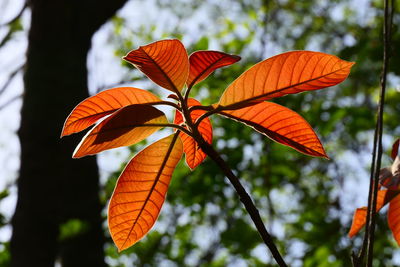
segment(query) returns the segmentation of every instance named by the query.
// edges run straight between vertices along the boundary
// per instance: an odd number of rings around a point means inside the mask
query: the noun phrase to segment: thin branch
[[[376,205],[379,180],[379,174],[381,166],[382,148],[383,116],[387,74],[389,61],[389,53],[391,38],[391,33],[392,21],[394,10],[394,0],[392,0],[389,15],[389,0],[384,0],[384,19],[383,36],[384,40],[383,57],[383,64],[381,78],[381,86],[379,102],[378,106],[377,119],[374,136],[373,150],[371,167],[369,192],[368,199],[368,206],[366,222],[366,229],[364,237],[363,244],[358,256],[355,256],[354,251],[352,254],[352,260],[353,266],[360,266],[364,260],[365,254],[367,257],[367,266],[372,267],[374,242],[375,236],[376,214]]]
[[[12,81],[15,76],[23,69],[24,65],[22,65],[19,67],[11,73],[10,74],[7,80],[0,89],[0,95],[5,92],[5,91],[8,87]]]
[[[17,100],[18,100],[22,97],[22,93],[21,95],[14,96],[14,97],[10,99],[6,102],[1,105],[0,106],[0,111],[5,108],[9,105],[13,103]]]
[[[383,36],[384,40],[383,61],[383,65],[381,77],[381,86],[379,104],[378,111],[377,130],[377,141],[376,145],[378,150],[376,160],[374,172],[374,178],[371,185],[373,193],[372,196],[372,203],[369,203],[369,208],[368,212],[370,213],[369,229],[369,237],[367,240],[367,266],[372,267],[373,255],[373,250],[375,237],[376,213],[376,207],[377,195],[379,179],[379,174],[381,166],[382,148],[383,117],[384,105],[386,86],[388,68],[389,60],[389,54],[391,38],[390,34],[391,32],[390,28],[392,27],[392,20],[394,9],[394,0],[392,0],[390,5],[389,0],[384,0],[384,19]],[[390,7],[390,14],[389,16],[389,5]]]
[[[13,30],[9,29],[8,30],[8,31],[0,42],[0,48],[4,46],[11,38],[14,32]]]
[[[3,47],[12,37],[15,32],[15,30],[12,26],[11,24],[15,22],[20,18],[27,7],[27,3],[25,3],[23,7],[20,11],[14,18],[9,21],[5,23],[0,25],[0,28],[4,27],[9,26],[7,33],[5,34],[3,38],[0,42],[0,47]]]
[[[160,101],[158,102],[148,103],[154,106],[155,105],[168,105],[173,107],[178,110],[181,110],[181,107],[175,103],[168,101]]]
[[[207,112],[202,115],[197,119],[195,125],[193,126],[197,127],[200,124],[202,120],[214,114],[219,112],[221,110],[217,107],[216,109],[213,109]]]
[[[210,111],[214,109],[215,108],[211,105],[207,106],[193,106],[188,109],[190,113],[191,112],[194,110],[201,110]]]
[[[0,25],[0,27],[8,26],[8,25],[13,23],[19,19],[22,15],[25,10],[28,6],[27,1],[25,1],[24,5],[21,9],[19,13],[13,18],[9,21]]]
[[[168,127],[177,129],[183,132],[192,137],[193,137],[193,134],[187,130],[187,129],[180,125],[169,123],[146,123],[148,124],[135,125],[134,127]],[[130,127],[132,127],[131,125]]]
[[[273,240],[273,238],[268,232],[261,218],[258,210],[255,206],[254,203],[240,182],[238,178],[232,171],[215,149],[204,140],[198,143],[202,150],[211,158],[212,158],[224,173],[234,187],[240,198],[240,200],[244,205],[255,225],[258,231],[264,242],[267,246],[271,252],[278,265],[282,267],[286,267],[287,265],[283,259],[276,246]],[[196,141],[199,141],[196,137]]]
[[[255,225],[264,242],[271,252],[278,265],[282,267],[287,267],[287,265],[280,254],[274,242],[272,237],[268,232],[263,222],[259,213],[252,200],[238,179],[226,163],[214,148],[206,142],[198,130],[198,126],[201,120],[219,111],[222,107],[220,106],[205,113],[194,124],[187,104],[183,96],[178,92],[177,94],[182,110],[183,115],[192,137],[193,137],[203,151],[211,158],[212,158],[221,169],[234,187],[241,201],[244,205]]]

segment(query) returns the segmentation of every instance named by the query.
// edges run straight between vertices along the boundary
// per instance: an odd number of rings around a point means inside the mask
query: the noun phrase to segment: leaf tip
[[[236,60],[236,62],[237,62],[241,60],[241,56],[236,55],[232,55],[230,56]]]
[[[60,140],[62,137],[68,136],[72,134],[65,125],[62,129],[60,136]]]
[[[343,67],[349,70],[357,63],[355,62],[345,61],[345,66]]]
[[[87,155],[84,153],[82,153],[81,148],[80,150],[81,144],[79,144],[75,149],[72,155],[73,160],[74,159],[82,158],[82,157]]]

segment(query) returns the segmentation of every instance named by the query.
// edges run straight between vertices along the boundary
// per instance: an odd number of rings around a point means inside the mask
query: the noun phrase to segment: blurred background
[[[71,156],[82,135],[59,139],[64,120],[75,105],[91,94],[116,86],[131,86],[147,89],[165,97],[167,92],[153,84],[140,72],[121,60],[122,56],[141,45],[165,38],[179,38],[190,53],[196,50],[218,50],[242,56],[242,60],[234,65],[217,71],[191,91],[204,104],[215,103],[225,88],[245,70],[257,62],[284,51],[302,49],[326,52],[357,63],[346,81],[338,86],[318,91],[283,97],[273,100],[298,112],[315,128],[331,160],[311,158],[278,144],[242,125],[219,117],[211,117],[214,128],[214,145],[235,171],[253,198],[269,231],[276,237],[277,246],[290,266],[350,266],[350,252],[361,247],[362,235],[353,239],[346,237],[355,208],[366,205],[373,135],[382,61],[383,1],[351,0],[312,0],[306,1],[284,0],[146,0],[79,0],[0,0],[0,262],[3,266],[276,266],[231,186],[214,163],[208,159],[192,173],[182,160],[173,176],[166,202],[154,228],[143,240],[124,252],[118,253],[107,230],[106,207],[119,173],[131,156],[147,144],[143,142],[131,148],[119,148],[104,152],[97,156],[72,161]],[[392,52],[384,118],[384,152],[382,167],[390,164],[389,150],[394,140],[399,137],[400,85],[400,16],[398,12],[394,17]],[[376,234],[374,266],[400,266],[400,252],[388,228],[384,209],[380,214]],[[168,134],[168,129],[148,138],[149,143]],[[165,111],[171,119],[173,113],[166,107]]]

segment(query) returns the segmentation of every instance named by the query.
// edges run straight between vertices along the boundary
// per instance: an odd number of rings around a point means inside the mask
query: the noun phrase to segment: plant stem
[[[375,235],[374,230],[375,232],[376,219],[375,221],[376,209],[376,204],[378,187],[379,179],[379,174],[381,166],[382,148],[383,117],[384,103],[385,96],[387,75],[389,60],[390,39],[391,37],[390,35],[392,23],[391,19],[393,16],[389,14],[389,0],[384,0],[384,19],[383,36],[384,40],[383,59],[383,67],[381,77],[381,86],[379,104],[378,110],[377,131],[377,140],[376,144],[378,152],[377,153],[376,162],[374,172],[374,179],[370,182],[374,184],[371,185],[373,193],[371,203],[369,203],[370,208],[369,209],[370,216],[369,227],[369,237],[367,240],[367,266],[372,267],[373,255],[373,251]],[[391,5],[391,14],[393,14],[394,4],[394,0],[392,0]]]
[[[394,9],[394,0],[391,1],[390,16],[389,13],[389,0],[384,0],[384,19],[383,36],[384,40],[383,57],[383,65],[381,77],[381,85],[379,102],[378,107],[377,119],[374,136],[374,140],[372,160],[371,168],[370,183],[368,201],[368,206],[366,222],[366,229],[362,247],[358,256],[352,255],[353,267],[361,266],[365,255],[367,256],[367,266],[372,267],[373,257],[373,251],[375,235],[376,215],[376,205],[379,180],[379,175],[381,166],[382,148],[383,117],[384,103],[386,87],[386,82],[389,60],[389,55],[392,21]]]
[[[255,225],[264,242],[267,246],[271,252],[278,265],[282,267],[287,265],[283,259],[277,248],[274,243],[272,236],[268,232],[261,218],[258,210],[255,206],[251,198],[246,191],[240,182],[237,176],[234,175],[234,174],[227,164],[213,147],[203,140],[199,145],[204,152],[211,158],[212,158],[221,169],[234,187],[240,198],[240,200],[244,205]]]
[[[193,137],[200,147],[210,158],[214,160],[224,173],[234,187],[255,225],[264,242],[271,252],[278,265],[282,267],[288,267],[275,245],[272,236],[268,232],[259,214],[259,213],[252,200],[238,179],[226,163],[212,146],[206,142],[198,130],[198,127],[201,120],[214,113],[218,109],[214,109],[204,114],[195,121],[194,123],[191,117],[189,108],[185,99],[181,94],[177,94],[181,104],[182,112],[186,122],[187,126]]]

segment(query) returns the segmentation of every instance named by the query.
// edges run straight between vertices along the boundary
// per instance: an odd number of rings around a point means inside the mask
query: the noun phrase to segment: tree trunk
[[[89,157],[77,160],[70,158],[79,138],[75,137],[59,138],[64,121],[74,106],[88,96],[86,61],[91,42],[91,38],[95,31],[121,7],[126,0],[109,1],[103,0],[98,1],[88,0],[31,0],[30,5],[32,12],[29,42],[24,80],[25,86],[20,128],[18,133],[21,145],[21,163],[18,184],[18,198],[16,210],[12,221],[13,231],[11,242],[12,266],[53,266],[58,257],[64,266],[105,266],[103,249],[104,241],[99,197],[98,170],[95,157]],[[73,236],[60,240],[60,226],[73,219],[83,224],[82,231]]]

